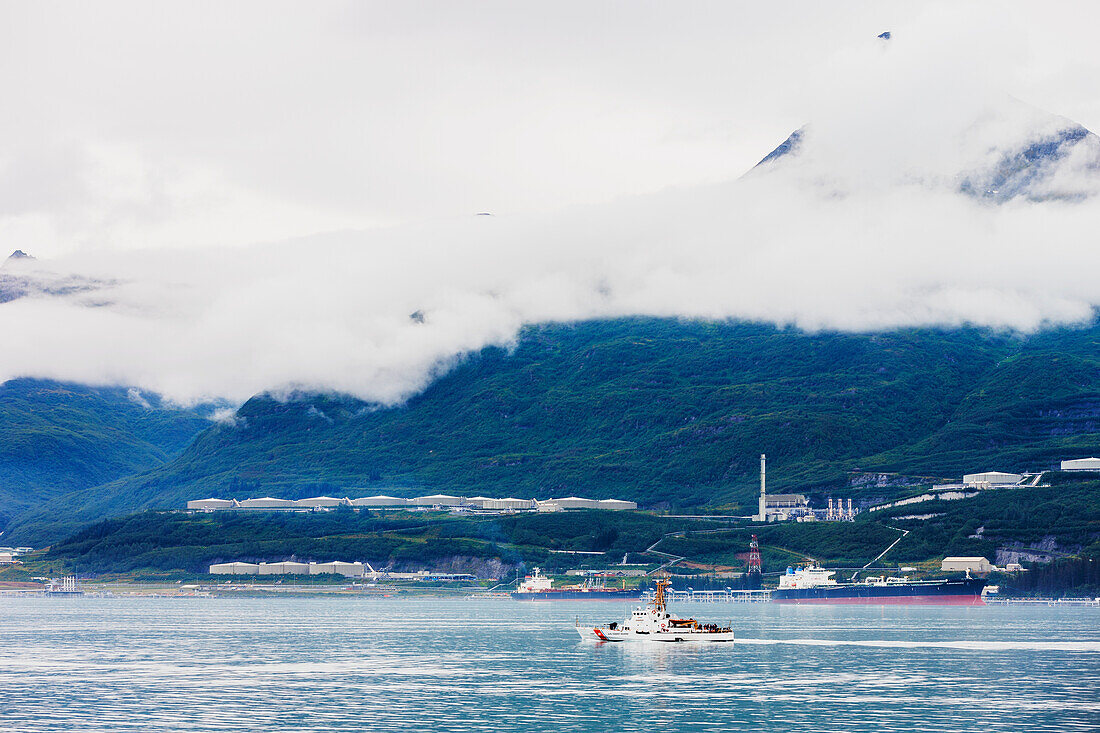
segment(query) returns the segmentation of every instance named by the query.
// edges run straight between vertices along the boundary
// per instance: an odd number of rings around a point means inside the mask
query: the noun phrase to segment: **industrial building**
[[[815,521],[817,517],[809,506],[808,498],[802,494],[766,494],[766,457],[764,453],[760,455],[760,491],[758,509],[758,513],[751,518],[755,521],[765,522],[778,521]]]
[[[1100,473],[1100,458],[1091,457],[1089,458],[1075,459],[1062,461],[1060,466],[1062,471],[1085,472],[1096,472]]]
[[[968,474],[963,476],[963,485],[967,487],[982,488],[997,488],[1001,487],[1014,486],[1020,483],[1024,480],[1025,476],[1021,474],[992,471],[987,472]]]
[[[989,573],[994,569],[991,563],[985,557],[945,557],[941,564],[941,571],[946,572],[968,572],[977,575],[985,575]]]

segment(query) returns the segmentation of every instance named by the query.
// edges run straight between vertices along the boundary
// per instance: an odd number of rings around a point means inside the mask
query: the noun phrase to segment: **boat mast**
[[[670,581],[666,579],[660,578],[656,580],[656,592],[654,600],[654,606],[657,611],[661,613],[665,613],[665,605],[666,603],[664,590],[666,586],[670,585]]]

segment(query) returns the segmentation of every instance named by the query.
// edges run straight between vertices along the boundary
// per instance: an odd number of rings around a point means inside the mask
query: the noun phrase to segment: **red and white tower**
[[[757,537],[754,533],[751,538],[750,546],[750,550],[747,568],[747,574],[760,574],[762,570],[761,556]]]

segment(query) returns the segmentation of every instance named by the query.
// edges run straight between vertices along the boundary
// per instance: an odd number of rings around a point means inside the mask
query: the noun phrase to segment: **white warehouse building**
[[[1020,483],[1025,478],[1021,474],[991,471],[987,472],[968,474],[963,476],[963,484],[966,486],[1011,486]]]
[[[1061,471],[1077,471],[1100,472],[1100,458],[1091,457],[1086,458],[1061,461]]]

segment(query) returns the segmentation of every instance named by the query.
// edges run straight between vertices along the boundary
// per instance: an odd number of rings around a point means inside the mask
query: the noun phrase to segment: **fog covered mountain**
[[[1014,101],[1008,101],[1001,110],[987,112],[987,116],[975,120],[972,127],[963,131],[953,140],[943,141],[948,145],[959,145],[957,170],[909,172],[899,170],[899,181],[949,187],[955,191],[991,203],[1002,204],[1018,199],[1034,202],[1054,201],[1079,202],[1100,193],[1100,137],[1073,121],[1033,109]],[[823,182],[829,179],[828,173],[815,172],[815,130],[811,123],[795,131],[756,165],[752,172],[764,173],[778,170],[789,175],[821,175]],[[973,146],[972,139],[989,139],[988,145]],[[992,135],[994,129],[1011,130],[1009,135]]]

